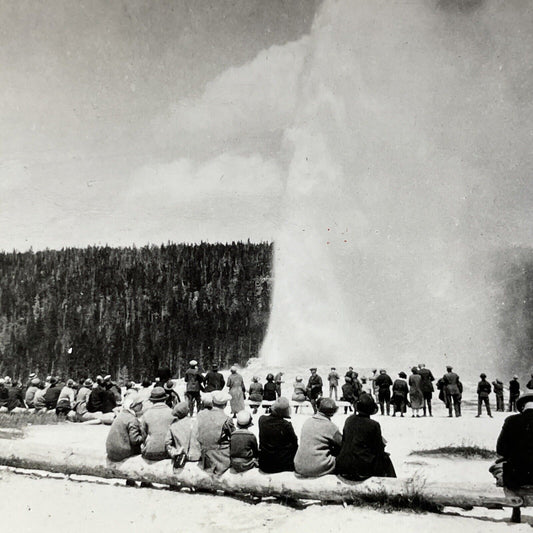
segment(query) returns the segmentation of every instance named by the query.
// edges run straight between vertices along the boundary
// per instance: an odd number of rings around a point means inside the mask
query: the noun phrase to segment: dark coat
[[[273,473],[285,471],[294,471],[294,459],[298,446],[298,440],[291,423],[283,419],[271,414],[261,416],[258,423],[259,429],[259,465],[260,469],[267,473]]]
[[[57,384],[51,385],[47,388],[44,394],[44,401],[47,409],[55,409],[57,405],[58,399],[62,389],[63,385],[58,383]]]
[[[506,418],[497,442],[496,450],[498,454],[502,456],[506,462],[504,465],[503,477],[504,485],[511,488],[515,488],[522,485],[529,485],[533,484],[533,410],[528,409],[521,413],[513,415]]]
[[[212,392],[216,390],[222,390],[225,384],[225,380],[223,376],[219,371],[209,370],[206,374],[204,379],[205,387],[205,392]]]
[[[256,382],[254,382],[250,384],[249,391],[249,400],[253,402],[262,402],[263,398],[263,387],[260,383]]]
[[[390,388],[393,384],[392,380],[388,374],[381,374],[375,378],[375,387],[379,389],[381,391],[389,391]]]
[[[230,450],[231,466],[238,472],[243,472],[257,466],[256,458],[258,457],[258,444],[255,435],[246,429],[237,428],[232,434],[230,441]]]
[[[404,399],[406,402],[409,389],[407,382],[403,379],[398,378],[394,381],[392,389],[393,397],[400,397]]]
[[[8,394],[7,409],[11,410],[17,407],[24,407],[24,399],[23,397],[22,388],[17,385],[14,385],[8,388]]]
[[[509,386],[509,392],[511,396],[519,396],[520,392],[520,385],[518,381],[514,379],[510,381]]]
[[[202,375],[197,368],[189,368],[185,373],[185,377],[184,379],[186,383],[186,392],[200,392],[203,388],[203,383],[204,379]]]
[[[266,401],[275,401],[277,397],[276,392],[276,384],[272,381],[267,381],[264,386],[263,391],[263,399]]]
[[[486,380],[482,380],[478,383],[477,392],[478,396],[481,397],[488,397],[492,390],[491,384],[487,381]]]
[[[356,399],[356,396],[355,396],[353,384],[349,382],[347,382],[342,385],[341,390],[342,388],[342,396],[341,400],[347,402],[354,403]]]
[[[323,385],[322,378],[317,374],[310,376],[308,381],[307,390],[308,397],[313,400],[314,400],[321,396],[323,391]]]
[[[353,480],[361,480],[373,476],[395,477],[394,470],[386,453],[379,423],[362,414],[356,414],[347,418],[344,427],[341,449],[336,461],[336,473]]]
[[[133,413],[128,410],[122,410],[114,420],[110,428],[106,441],[106,447],[107,457],[112,461],[121,461],[131,456],[140,454],[143,438],[140,421]]]
[[[0,386],[0,407],[6,407],[8,402],[9,396],[8,390],[3,383]]]
[[[420,389],[422,393],[426,393],[433,392],[434,388],[432,382],[435,378],[430,370],[426,368],[420,368],[417,373],[421,376]]]

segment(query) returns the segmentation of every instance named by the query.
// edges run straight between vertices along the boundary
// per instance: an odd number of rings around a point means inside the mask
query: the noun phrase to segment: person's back
[[[186,461],[193,462],[199,461],[201,456],[201,448],[198,439],[197,421],[187,416],[189,412],[188,402],[180,402],[174,406],[172,413],[175,418],[171,424],[167,432],[165,444],[168,455],[173,459],[184,453]]]
[[[186,392],[200,392],[203,378],[197,367],[191,367],[193,368],[188,368],[186,372],[185,371]]]
[[[237,415],[237,429],[231,434],[230,443],[230,455],[231,465],[236,472],[244,472],[257,466],[258,448],[257,440],[254,434],[248,429],[252,424],[252,418],[249,412],[242,410]]]
[[[116,396],[111,389],[104,389],[101,397],[102,401],[101,408],[102,413],[107,414],[105,413],[110,413],[114,410],[117,405],[116,400]]]
[[[403,379],[398,378],[394,381],[392,389],[394,396],[394,393],[401,395],[406,398],[409,391],[409,389],[406,381]]]
[[[249,400],[252,401],[257,402],[261,402],[263,399],[263,385],[258,382],[255,381],[250,384],[249,389]]]
[[[8,398],[7,407],[10,411],[16,408],[24,407],[24,401],[23,397],[22,388],[15,383],[10,387],[8,389]]]
[[[274,381],[267,378],[267,380],[264,386],[263,391],[263,399],[266,401],[275,401],[277,396],[276,391],[276,385]]]
[[[433,392],[434,388],[432,383],[435,379],[432,373],[429,369],[423,367],[418,369],[418,373],[421,377],[420,388],[423,393]]]
[[[459,383],[459,377],[456,373],[452,371],[448,371],[443,377],[444,383],[449,394],[460,394]]]
[[[33,408],[34,406],[34,399],[35,395],[38,390],[38,386],[33,384],[31,384],[27,389],[26,391],[24,400],[28,408]]]
[[[46,404],[44,396],[45,396],[46,391],[45,387],[43,383],[41,383],[38,389],[35,393],[33,400],[33,406],[37,411],[39,410],[46,409]]]
[[[225,380],[222,374],[216,370],[212,369],[207,372],[205,378],[205,392],[212,392],[218,390],[222,390],[225,384]]]
[[[106,441],[106,451],[108,459],[112,461],[121,461],[131,456],[140,454],[143,441],[143,437],[141,428],[141,424],[134,411],[124,408],[112,422]],[[143,404],[137,404],[140,408]]]
[[[142,454],[145,459],[152,460],[160,460],[168,458],[165,444],[165,440],[168,429],[174,418],[172,411],[164,402],[166,395],[162,390],[163,399],[159,400],[143,414],[141,426],[145,435],[145,445]],[[153,390],[157,392],[158,386]]]
[[[86,407],[88,412],[93,413],[98,412],[102,412],[104,401],[105,389],[99,384],[94,387],[90,393],[88,398]]]
[[[293,385],[293,391],[292,400],[295,401],[302,402],[306,400],[306,385],[303,383],[302,378],[298,378],[298,379]]]
[[[44,397],[45,404],[47,409],[55,409],[61,392],[62,386],[55,381],[55,379],[52,379],[49,386],[46,390]]]
[[[515,378],[514,378],[510,381],[509,386],[509,391],[512,396],[518,396],[520,393],[520,385],[517,379]]]
[[[341,400],[344,401],[352,403],[355,401],[355,397],[353,384],[351,381],[347,381],[341,386],[342,394]]]
[[[379,391],[385,391],[389,390],[392,385],[392,380],[388,374],[384,373],[380,373],[376,378],[374,382],[376,387]]]

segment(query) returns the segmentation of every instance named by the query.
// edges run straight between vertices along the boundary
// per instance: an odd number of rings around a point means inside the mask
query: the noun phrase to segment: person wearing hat
[[[249,406],[253,409],[253,414],[256,414],[259,406],[260,406],[263,400],[263,385],[259,381],[259,377],[254,376],[250,385],[248,393],[249,402]]]
[[[62,388],[57,402],[56,409],[56,415],[61,416],[66,416],[70,412],[74,405],[75,401],[75,389],[74,391],[75,383],[73,379],[69,379],[66,384]]]
[[[231,435],[230,444],[230,453],[231,467],[238,473],[244,472],[258,466],[258,444],[255,436],[248,428],[253,425],[251,414],[247,411],[243,410],[238,413],[236,418],[237,428]]]
[[[385,451],[385,446],[381,431],[380,424],[369,417],[377,413],[378,408],[374,400],[367,394],[363,394],[357,403],[357,414],[349,416],[346,420],[343,431],[341,448],[336,460],[335,473],[340,475],[350,480],[363,480],[373,476],[386,477],[396,477],[395,471],[389,456]]]
[[[381,415],[387,414],[388,417],[390,413],[391,387],[393,384],[392,380],[387,373],[385,369],[380,369],[379,374],[375,379],[374,382],[375,389],[377,389],[377,396],[381,412]]]
[[[481,372],[480,376],[481,380],[478,384],[477,390],[478,400],[478,412],[477,417],[481,416],[482,407],[482,403],[484,403],[487,411],[488,416],[492,418],[490,404],[489,400],[489,396],[492,391],[491,385],[486,379],[486,374]]]
[[[108,389],[102,376],[97,376],[96,380],[96,384],[93,385],[93,389],[87,402],[87,410],[91,413],[100,413],[105,414],[112,413],[117,406],[115,393],[110,388]]]
[[[223,474],[230,466],[230,438],[235,428],[231,417],[227,416],[224,410],[228,402],[233,398],[224,391],[214,391],[212,394],[213,408],[199,413],[197,418],[198,438],[201,449],[200,467],[206,471],[218,475]]]
[[[411,370],[412,373],[409,377],[408,383],[409,385],[409,395],[410,403],[412,411],[412,417],[420,417],[419,411],[423,408],[424,402],[423,394],[421,388],[421,383],[422,379],[418,372],[418,368],[414,365]]]
[[[496,451],[503,459],[503,486],[513,489],[521,486],[533,484],[533,391],[527,391],[516,400],[516,407],[520,413],[506,417],[497,442]]]
[[[38,390],[35,393],[33,400],[33,405],[35,412],[46,411],[46,404],[44,398],[47,389],[45,383],[46,382],[41,381],[38,386]]]
[[[244,400],[246,391],[243,378],[238,372],[236,366],[232,366],[230,370],[230,376],[228,377],[227,384],[231,397],[230,406],[234,419],[239,411],[244,410]]]
[[[342,441],[342,436],[338,428],[331,420],[338,408],[335,401],[331,398],[321,398],[318,408],[318,412],[306,420],[302,427],[299,444],[294,460],[295,473],[307,477],[316,477],[332,473],[335,469],[336,457],[339,453]]]
[[[294,459],[298,446],[298,440],[291,422],[285,419],[290,417],[290,405],[288,400],[284,397],[280,397],[271,405],[270,415],[262,415],[259,419],[258,423],[259,429],[259,466],[261,470],[267,473],[273,473],[285,471],[294,471]]]
[[[25,410],[24,397],[21,385],[15,380],[10,382],[10,386],[7,388],[8,392],[8,396],[7,407],[10,412],[15,413]]]
[[[301,404],[306,401],[306,387],[301,376],[297,376],[293,384],[293,388],[292,401]],[[300,405],[295,405],[295,413],[298,413],[298,408],[299,410]]]
[[[106,375],[104,378],[104,385],[105,389],[113,394],[115,398],[115,405],[119,407],[122,403],[122,392],[120,388],[117,383],[113,382],[110,375]]]
[[[518,381],[518,376],[515,374],[509,384],[509,404],[508,411],[511,412],[511,411],[516,412],[517,410],[516,402],[520,394],[520,385]]]
[[[449,417],[452,417],[454,411],[456,417],[461,417],[461,404],[462,388],[458,374],[455,373],[452,366],[448,365],[446,368],[447,371],[442,378],[443,382],[443,389],[447,399],[446,403],[449,411]]]
[[[176,404],[171,412],[175,418],[168,430],[166,435],[165,444],[167,453],[174,462],[175,466],[177,466],[185,461],[194,462],[199,462],[201,455],[201,449],[198,440],[197,421],[187,416],[189,413],[189,403],[184,401]]]
[[[53,375],[50,380],[50,384],[45,393],[44,398],[47,410],[55,409],[62,389],[62,384],[60,384],[58,378]]]
[[[189,363],[189,367],[185,373],[186,392],[185,395],[187,397],[189,404],[189,416],[193,417],[195,403],[198,413],[201,409],[201,391],[203,391],[203,377],[198,368],[198,364],[196,360],[191,360]]]
[[[403,371],[398,374],[399,378],[395,380],[393,384],[392,389],[393,417],[395,417],[397,412],[401,414],[399,415],[403,418],[406,411],[407,400],[409,389],[406,379],[407,375]]]
[[[125,405],[113,421],[109,430],[106,441],[106,450],[107,458],[111,461],[121,461],[127,458],[141,453],[141,446],[144,440],[142,432],[141,423],[139,417],[142,410],[142,402],[133,402]]]
[[[502,412],[505,410],[504,405],[504,386],[502,381],[496,378],[492,383],[493,390],[496,397],[496,412]]]
[[[329,391],[329,398],[333,398],[333,394],[335,396],[335,400],[336,402],[338,398],[337,396],[338,386],[340,377],[335,367],[331,367],[331,371],[328,375]]]
[[[423,416],[427,416],[428,413],[431,418],[432,416],[432,394],[434,390],[433,382],[435,379],[431,371],[425,367],[425,363],[420,363],[418,366],[418,373],[421,377],[420,387],[423,397]]]
[[[28,387],[25,394],[24,402],[27,408],[31,409],[34,408],[34,398],[37,391],[39,390],[40,379],[35,377],[32,378]]]
[[[323,391],[323,382],[321,377],[317,373],[317,368],[313,366],[310,370],[311,374],[308,381],[306,393],[309,400],[313,408],[315,415],[318,411],[317,406],[318,399],[322,397]]]
[[[274,374],[270,373],[266,377],[266,382],[263,388],[263,400],[271,402],[275,401],[277,398],[276,385],[274,379]],[[265,413],[269,409],[265,407]]]
[[[356,399],[355,392],[353,384],[353,377],[350,377],[356,374],[352,372],[351,376],[346,374],[344,378],[345,382],[341,388],[342,392],[341,401],[348,402],[351,406],[344,406],[344,414],[346,415],[349,411],[353,411],[353,407],[356,403]]]
[[[206,374],[204,380],[204,389],[206,393],[212,392],[218,390],[223,390],[225,384],[225,380],[223,374],[219,371],[219,367],[217,364],[213,364],[210,370]]]
[[[163,387],[153,387],[149,400],[153,405],[144,412],[141,425],[144,437],[144,442],[142,448],[142,455],[145,459],[156,461],[168,458],[165,443],[168,429],[174,418],[172,411],[165,403],[167,396]]]
[[[163,387],[167,395],[166,404],[172,409],[179,403],[182,401],[175,387],[175,385],[172,379],[170,379],[164,383]]]

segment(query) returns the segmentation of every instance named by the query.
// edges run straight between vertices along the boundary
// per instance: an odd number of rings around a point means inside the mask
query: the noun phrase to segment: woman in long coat
[[[409,394],[412,412],[412,417],[420,417],[419,410],[423,408],[423,394],[421,388],[421,381],[422,379],[416,367],[413,367],[411,376],[409,378]]]
[[[233,365],[230,369],[231,373],[227,381],[227,386],[229,390],[229,394],[231,395],[230,407],[234,419],[238,412],[245,409],[244,398],[245,388],[243,379],[241,375],[237,372],[237,367]]]

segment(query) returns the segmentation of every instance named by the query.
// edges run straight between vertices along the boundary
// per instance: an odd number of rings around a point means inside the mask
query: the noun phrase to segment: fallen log
[[[138,456],[119,462],[109,462],[102,451],[83,446],[70,447],[58,442],[44,444],[31,439],[3,440],[0,449],[0,465],[112,479],[130,479],[141,482],[165,484],[175,487],[237,495],[247,494],[252,496],[315,500],[326,502],[345,503],[404,501],[406,506],[416,499],[439,506],[450,506],[463,508],[482,507],[520,507],[525,503],[520,496],[504,493],[503,489],[489,484],[470,484],[426,483],[419,479],[371,478],[363,482],[351,482],[334,475],[317,478],[303,478],[288,472],[273,475],[263,473],[257,469],[238,474],[230,471],[221,476],[214,476],[205,472],[194,463],[187,463],[184,469],[174,470],[170,460],[149,462]]]

